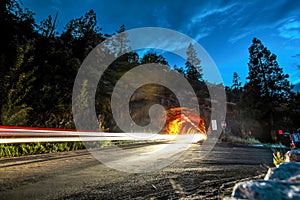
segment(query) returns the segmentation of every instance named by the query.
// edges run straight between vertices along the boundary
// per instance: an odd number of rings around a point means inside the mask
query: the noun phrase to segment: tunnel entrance
[[[172,108],[165,111],[165,118],[166,122],[165,125],[161,131],[162,133],[169,134],[202,134],[206,136],[206,130],[204,121],[195,110],[183,107],[174,107],[176,108]]]

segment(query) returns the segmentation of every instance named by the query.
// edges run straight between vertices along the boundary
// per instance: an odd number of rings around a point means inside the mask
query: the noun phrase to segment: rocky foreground
[[[300,154],[300,150],[293,150],[287,153],[288,158],[288,162],[281,163],[278,167],[270,168],[264,179],[237,183],[234,187],[232,197],[228,198],[225,198],[225,200],[246,199],[251,199],[255,200],[264,199],[280,200],[285,199],[285,200],[289,199],[293,200],[300,199]]]

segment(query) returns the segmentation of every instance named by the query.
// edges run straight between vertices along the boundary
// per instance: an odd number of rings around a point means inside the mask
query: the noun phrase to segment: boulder
[[[286,163],[282,163],[276,168],[270,168],[264,179],[265,180],[272,180],[285,181],[289,181],[289,180],[294,178],[299,175],[300,175],[300,163],[292,162],[284,162]]]
[[[262,199],[266,200],[270,199],[274,200],[293,199],[300,199],[300,192],[299,190],[300,186],[300,182],[277,181],[274,180],[255,180],[257,181],[252,181],[239,183],[234,187],[233,198],[231,199],[246,199],[257,200]]]
[[[294,162],[285,162],[287,163],[282,163],[276,168],[270,168],[264,179],[265,180],[255,180],[246,182],[242,182],[235,185],[233,191],[231,198],[224,198],[228,200],[230,199],[234,200],[235,199],[270,199],[274,200],[287,199],[300,199],[300,163]]]

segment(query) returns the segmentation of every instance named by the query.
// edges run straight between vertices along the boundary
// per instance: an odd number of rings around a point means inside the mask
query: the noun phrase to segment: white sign
[[[226,129],[227,125],[225,121],[222,121],[221,125],[222,127],[222,129]]]
[[[217,121],[216,120],[212,120],[212,130],[217,130]]]

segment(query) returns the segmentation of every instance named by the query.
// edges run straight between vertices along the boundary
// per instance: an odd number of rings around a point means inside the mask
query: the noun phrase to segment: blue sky
[[[62,31],[64,26],[72,19],[79,17],[91,9],[94,9],[97,14],[98,25],[102,28],[104,33],[113,33],[123,24],[129,29],[144,27],[161,27],[170,29],[181,32],[196,40],[207,51],[214,61],[219,69],[225,84],[226,85],[231,85],[233,72],[238,72],[242,82],[245,82],[248,71],[247,63],[249,55],[248,50],[254,37],[260,39],[267,48],[273,53],[277,55],[277,60],[279,64],[290,77],[290,81],[294,84],[300,83],[300,1],[294,0],[287,1],[281,0],[276,1],[272,0],[233,1],[227,0],[222,1],[212,0],[190,0],[186,1],[178,0],[109,0],[104,1],[98,0],[50,0],[46,1],[34,0],[22,0],[24,6],[36,13],[36,19],[38,22],[50,15],[54,15],[59,10],[58,23],[58,30]],[[172,65],[175,64],[175,60],[169,60]]]

